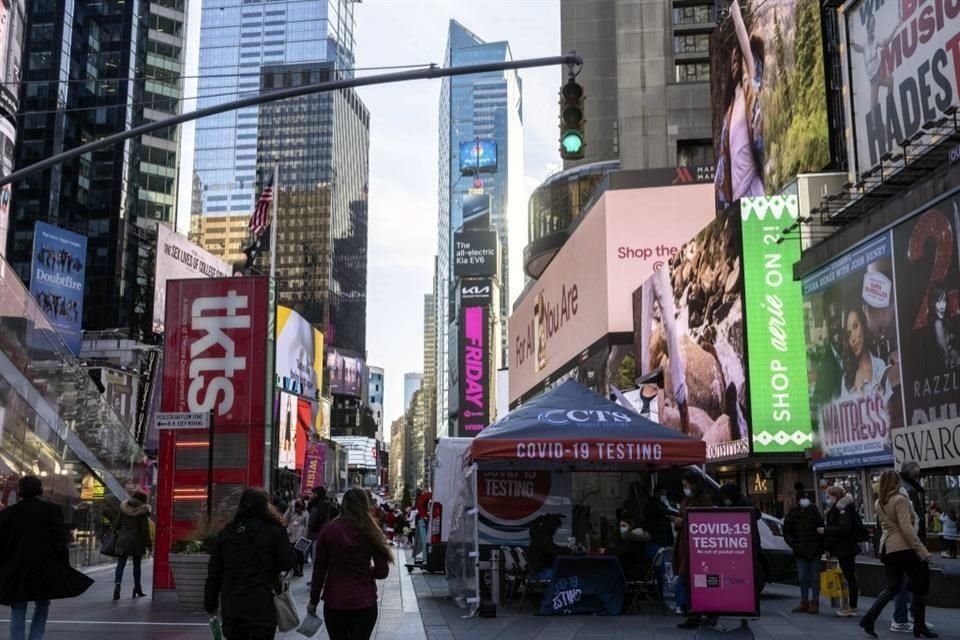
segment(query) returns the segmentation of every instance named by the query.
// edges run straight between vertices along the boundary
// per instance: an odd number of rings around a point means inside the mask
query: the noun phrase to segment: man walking
[[[68,538],[60,506],[40,500],[43,490],[40,479],[32,475],[21,478],[18,485],[20,502],[0,512],[0,603],[11,607],[10,640],[26,640],[26,614],[29,601],[35,603],[30,631],[29,640],[43,640],[50,600],[76,597],[86,591],[94,580],[69,566],[68,549]]]

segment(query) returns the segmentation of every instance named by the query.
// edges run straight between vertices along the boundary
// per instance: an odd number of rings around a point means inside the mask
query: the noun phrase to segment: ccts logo
[[[629,423],[633,421],[627,413],[619,411],[587,410],[569,410],[555,409],[542,412],[538,415],[538,421],[544,423],[558,426],[572,424],[585,425],[590,424],[597,425],[607,423]]]

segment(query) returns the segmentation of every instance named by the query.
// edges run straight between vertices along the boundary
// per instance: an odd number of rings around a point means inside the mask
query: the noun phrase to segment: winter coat
[[[708,494],[704,493],[684,498],[680,506],[680,514],[684,521],[679,527],[674,546],[673,555],[673,569],[674,575],[685,576],[688,572],[688,564],[689,560],[688,555],[688,538],[685,519],[686,512],[689,508],[712,507],[715,505]]]
[[[93,584],[93,580],[70,566],[68,556],[68,536],[60,506],[30,497],[0,512],[0,604],[9,605],[18,602],[68,598],[79,596]]]
[[[811,559],[820,557],[824,550],[823,536],[816,530],[824,526],[824,521],[818,508],[814,504],[804,508],[798,504],[792,508],[786,517],[783,528],[785,541],[794,550],[794,556]]]
[[[212,548],[204,594],[204,607],[207,612],[221,611],[223,633],[228,638],[244,638],[250,636],[268,636],[276,633],[277,620],[272,593],[278,588],[280,573],[293,569],[297,562],[297,556],[284,528],[279,524],[249,518],[240,523],[232,522],[219,534]]]
[[[390,557],[378,552],[364,535],[341,517],[325,528],[318,539],[310,593],[310,603],[316,605],[322,597],[327,607],[339,610],[352,610],[376,607],[378,602],[376,581],[388,578]]]
[[[882,533],[878,548],[881,556],[905,550],[913,550],[923,559],[929,558],[930,554],[917,532],[922,519],[915,512],[907,491],[901,487],[900,492],[890,497],[885,505],[881,505],[879,499],[875,503],[877,517]]]
[[[650,499],[644,507],[643,525],[650,536],[650,541],[653,545],[661,547],[669,547],[673,545],[674,541],[674,535],[672,526],[667,513],[666,507],[658,500]]]
[[[116,534],[116,551],[121,556],[143,556],[147,550],[152,548],[149,518],[151,509],[149,505],[141,502],[134,497],[120,504],[120,513],[114,524],[113,530]]]
[[[824,545],[825,549],[833,556],[837,558],[855,557],[859,552],[859,546],[855,537],[855,528],[858,518],[855,509],[853,497],[848,494],[839,500],[826,514]]]
[[[925,499],[925,492],[920,484],[907,477],[902,477],[901,482],[901,486],[909,500],[916,515],[917,514],[926,514]],[[918,537],[921,542],[925,544],[927,536],[927,527],[926,518],[920,517],[917,522],[916,531]]]
[[[298,513],[294,509],[287,518],[287,531],[290,542],[295,544],[302,538],[306,536],[307,530],[308,516],[306,510]]]
[[[335,518],[338,512],[337,508],[326,499],[312,499],[308,506],[309,516],[307,530],[307,537],[312,540],[316,539],[321,531],[329,522]]]

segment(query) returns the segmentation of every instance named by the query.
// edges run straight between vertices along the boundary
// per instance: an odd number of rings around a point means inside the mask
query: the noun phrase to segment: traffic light
[[[562,158],[566,160],[583,159],[585,146],[584,92],[582,87],[571,77],[563,87],[560,93],[560,153]]]

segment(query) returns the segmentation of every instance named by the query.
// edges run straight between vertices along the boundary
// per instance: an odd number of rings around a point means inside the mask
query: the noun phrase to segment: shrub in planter
[[[227,521],[227,517],[217,513],[209,520],[205,513],[197,522],[195,529],[185,538],[177,541],[172,545],[169,561],[179,604],[185,609],[199,611],[203,609],[203,596],[210,555],[209,551],[217,535]]]

